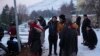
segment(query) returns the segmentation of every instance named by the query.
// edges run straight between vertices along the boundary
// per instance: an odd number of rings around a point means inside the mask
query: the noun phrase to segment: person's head
[[[44,19],[41,15],[40,17],[39,15],[38,20],[44,20]]]
[[[87,19],[88,18],[87,14],[84,14],[84,19]]]
[[[52,19],[52,21],[57,21],[57,17],[55,16],[53,16]]]
[[[11,22],[10,25],[11,26],[16,26],[15,22]]]
[[[81,17],[79,16],[76,18],[81,19]]]
[[[38,19],[32,19],[28,21],[28,23],[29,27],[32,23],[36,23],[36,25],[38,21],[36,20]]]
[[[37,24],[38,22],[38,21],[35,17],[35,20],[34,18],[32,22]]]
[[[60,23],[61,22],[62,22],[66,21],[65,14],[64,16],[63,14],[59,16]]]

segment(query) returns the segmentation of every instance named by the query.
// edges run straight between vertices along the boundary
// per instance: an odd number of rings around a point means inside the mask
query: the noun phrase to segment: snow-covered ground
[[[81,34],[81,36],[78,36],[78,47],[79,51],[78,52],[78,56],[99,56],[100,54],[100,28],[97,32],[97,29],[94,29],[98,37],[98,43],[96,49],[92,50],[89,50],[88,47],[84,46],[81,44],[83,39]],[[21,40],[23,43],[26,43],[28,39],[28,33],[29,29],[26,23],[25,23],[19,26],[19,32]],[[46,30],[45,39],[45,41],[43,51],[43,56],[47,56],[48,54],[49,45],[48,42],[48,30]],[[8,38],[9,40],[9,35],[5,34],[4,38],[2,39],[2,43],[6,46],[8,45],[6,45]],[[58,42],[58,47],[57,45],[58,48],[57,53],[59,53],[59,39]],[[53,53],[52,52],[52,54],[53,54]]]
[[[96,49],[92,50],[89,50],[88,47],[84,46],[81,44],[83,40],[82,35],[78,37],[78,47],[79,51],[78,52],[78,56],[99,56],[100,54],[100,28],[98,32],[97,29],[94,29],[97,35],[98,39],[98,43]]]

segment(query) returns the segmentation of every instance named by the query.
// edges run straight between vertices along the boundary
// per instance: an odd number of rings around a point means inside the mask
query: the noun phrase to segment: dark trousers
[[[83,43],[86,43],[87,41],[87,31],[86,30],[82,30],[83,39]]]
[[[51,54],[52,50],[52,45],[54,45],[54,53],[56,53],[57,47],[57,43],[58,37],[56,36],[50,36],[49,34],[49,40],[48,38],[49,42],[49,54]]]
[[[62,56],[62,48],[60,48],[59,55],[60,56]]]
[[[78,34],[79,36],[80,34],[80,26],[77,30]]]

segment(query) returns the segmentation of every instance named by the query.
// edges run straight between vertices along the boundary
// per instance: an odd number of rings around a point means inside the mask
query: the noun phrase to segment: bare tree
[[[18,7],[18,12],[19,20],[26,21],[27,21],[28,17],[28,13],[27,8],[25,5],[21,5],[21,3]]]

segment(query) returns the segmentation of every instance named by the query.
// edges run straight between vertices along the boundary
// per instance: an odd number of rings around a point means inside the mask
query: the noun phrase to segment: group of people
[[[33,56],[41,56],[42,52],[42,48],[41,47],[43,46],[44,40],[43,40],[45,37],[45,36],[41,34],[44,33],[46,29],[49,29],[48,41],[49,43],[49,52],[48,56],[51,56],[52,54],[52,47],[54,44],[54,54],[57,55],[57,45],[58,37],[59,35],[60,43],[59,42],[60,49],[59,56],[64,56],[77,55],[78,50],[77,37],[77,33],[78,25],[76,23],[72,23],[70,20],[66,20],[66,19],[65,15],[60,15],[59,18],[60,21],[57,20],[57,16],[53,16],[51,20],[49,21],[47,25],[46,24],[45,19],[44,21],[43,17],[40,17],[36,19],[30,21],[29,24],[30,28],[29,35],[29,39],[28,41],[30,48],[31,51]],[[42,39],[42,42],[41,40]]]
[[[29,23],[28,23],[30,28],[29,32],[28,43],[28,47],[30,48],[31,56],[42,56],[42,50],[43,52],[42,48],[45,41],[45,33],[46,29],[49,29],[48,41],[49,43],[49,52],[48,56],[52,56],[52,46],[54,46],[54,54],[57,55],[58,55],[57,52],[57,42],[59,37],[60,40],[59,45],[60,49],[59,52],[59,56],[77,56],[78,50],[78,35],[80,35],[81,17],[79,16],[77,17],[76,22],[72,23],[72,21],[71,21],[67,19],[66,20],[65,14],[64,16],[63,14],[59,16],[59,21],[57,20],[58,18],[57,16],[53,16],[50,21],[46,24],[46,23],[45,19],[41,16],[39,16],[39,17],[29,21]],[[82,27],[83,42],[82,44],[89,47],[90,50],[92,50],[96,47],[98,39],[97,41],[97,37],[94,31],[91,26],[91,22],[87,15],[84,15],[84,19],[82,25],[81,29]],[[17,40],[16,31],[16,27],[15,23],[11,23],[8,32],[10,36],[10,38],[7,42],[8,47],[6,48],[1,42],[1,40],[4,35],[4,31],[2,27],[0,25],[0,50],[4,50],[4,52],[8,53],[13,51],[17,53],[14,54],[17,54],[19,50],[18,49],[18,43],[14,41],[13,41],[15,37]]]
[[[46,24],[46,23],[43,17],[41,17],[41,16],[36,19],[30,21],[29,24],[30,28],[29,35],[29,39],[28,41],[30,48],[31,51],[33,56],[41,56],[42,54],[42,48],[41,48],[43,45],[45,37],[45,30],[48,29],[49,29],[48,41],[49,43],[49,52],[48,56],[51,56],[52,54],[52,46],[54,46],[54,54],[57,55],[57,42],[59,37],[60,40],[59,45],[60,49],[59,52],[59,56],[77,56],[78,50],[78,35],[80,35],[81,18],[80,16],[77,17],[76,22],[72,23],[70,20],[66,19],[65,14],[64,16],[63,14],[59,16],[59,21],[57,20],[58,18],[57,16],[53,16],[50,21]],[[82,28],[83,42],[82,44],[89,47],[90,49],[91,50],[92,50],[96,47],[97,43],[97,37],[94,31],[91,26],[91,22],[87,15],[82,16],[84,17],[83,23],[82,24]]]

